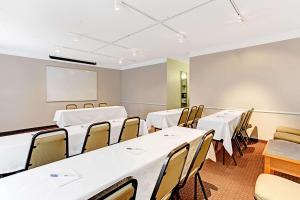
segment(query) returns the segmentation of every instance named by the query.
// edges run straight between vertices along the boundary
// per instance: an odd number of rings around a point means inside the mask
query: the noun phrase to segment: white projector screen
[[[46,66],[46,78],[47,98],[47,102],[62,101],[82,101],[97,100],[97,72],[84,70],[56,67]]]

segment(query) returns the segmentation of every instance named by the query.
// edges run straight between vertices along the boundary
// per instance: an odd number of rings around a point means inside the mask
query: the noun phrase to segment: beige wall
[[[183,71],[188,73],[189,67],[188,63],[185,63],[178,60],[171,59],[167,59],[167,109],[171,109],[180,108],[181,106],[181,85],[180,72]]]
[[[300,39],[291,40],[279,42],[247,48],[225,52],[201,56],[191,58],[190,67],[190,97],[191,105],[203,104],[212,109],[205,110],[208,113],[212,113],[224,108],[246,108],[255,107],[256,111],[253,117],[253,122],[258,128],[258,137],[261,139],[271,139],[277,125],[285,125],[300,128],[300,106],[299,102],[300,96],[300,92],[299,88],[300,82],[299,76],[300,72]]]
[[[125,106],[127,111],[130,116],[134,116],[137,115],[143,118],[145,118],[148,112],[166,109],[167,95],[166,97],[167,83],[167,70],[166,63],[136,68],[124,70],[121,73],[121,82],[122,88],[121,103]]]
[[[66,67],[84,69],[98,71],[98,101],[93,103],[103,102],[103,101],[113,105],[119,105],[120,101],[121,87],[120,88],[121,72],[118,70],[114,70],[102,68],[88,67],[88,66],[41,60],[14,56],[0,55],[0,132],[50,125],[54,124],[52,120],[56,109],[63,109],[68,102],[52,103],[46,103],[46,87],[45,80],[46,76],[45,69],[47,65],[62,67]],[[84,102],[75,102],[81,107],[83,106]]]

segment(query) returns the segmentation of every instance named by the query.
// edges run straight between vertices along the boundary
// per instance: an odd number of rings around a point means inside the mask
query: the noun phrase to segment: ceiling
[[[197,55],[229,49],[275,41],[296,37],[300,37],[300,0],[234,0],[237,9],[237,13],[229,0],[96,0],[0,0],[0,52],[9,54],[46,59],[51,55],[97,62],[97,66],[122,69],[169,57],[187,57],[191,55]],[[243,23],[238,16],[238,12],[242,15]]]

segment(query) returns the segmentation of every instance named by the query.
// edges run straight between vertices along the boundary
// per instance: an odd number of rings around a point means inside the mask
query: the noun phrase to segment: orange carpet
[[[262,154],[265,144],[263,143],[256,143],[248,146],[248,147],[244,152],[243,158],[236,154],[237,166],[235,166],[233,161],[227,154],[224,166],[222,163],[222,151],[217,152],[217,161],[216,163],[209,160],[206,162],[201,172],[201,176],[205,187],[208,198],[214,200],[254,200],[253,196],[255,183],[257,178],[259,174],[263,172],[263,163],[264,163]],[[194,185],[193,180],[190,180],[185,187],[181,190],[180,195],[181,199],[188,200],[193,199],[194,195]],[[203,194],[198,186],[198,199],[203,199]]]

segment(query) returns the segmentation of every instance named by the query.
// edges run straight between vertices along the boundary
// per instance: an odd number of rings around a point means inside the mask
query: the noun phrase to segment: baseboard
[[[36,127],[24,129],[9,131],[4,132],[0,132],[0,137],[12,135],[20,134],[24,133],[29,132],[41,131],[47,129],[51,129],[58,128],[58,126],[56,125],[47,125],[49,126]]]

